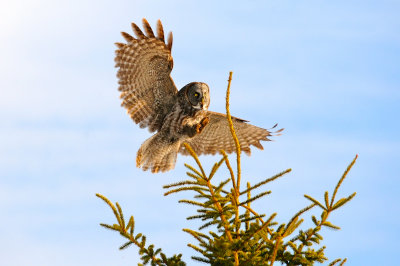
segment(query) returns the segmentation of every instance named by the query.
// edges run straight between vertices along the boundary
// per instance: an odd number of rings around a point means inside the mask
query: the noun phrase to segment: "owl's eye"
[[[197,99],[198,98],[200,94],[196,92],[194,95]]]

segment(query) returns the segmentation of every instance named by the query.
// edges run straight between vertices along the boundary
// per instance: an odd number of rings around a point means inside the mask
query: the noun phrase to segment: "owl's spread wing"
[[[137,37],[137,39],[122,31],[122,35],[128,43],[116,43],[117,47],[115,61],[118,68],[117,76],[120,84],[119,89],[121,92],[122,105],[126,108],[128,113],[135,123],[140,123],[140,127],[148,127],[151,132],[161,129],[162,121],[175,101],[177,93],[177,89],[170,75],[173,67],[173,60],[171,55],[172,41],[172,33],[169,34],[167,43],[165,43],[163,27],[159,19],[157,25],[157,34],[155,35],[147,20],[143,19],[143,26],[146,34],[144,34],[136,24],[132,23],[132,27]]]
[[[209,119],[209,124],[205,126],[205,127],[201,133],[186,141],[193,149],[197,155],[206,154],[215,154],[221,150],[223,150],[228,153],[236,152],[236,147],[232,137],[227,118],[225,114],[208,111],[207,112]],[[266,141],[271,141],[268,137],[272,136],[272,132],[247,123],[248,121],[234,117],[232,117],[233,125],[241,147],[241,150],[250,156],[250,146],[253,145],[260,149],[264,149],[260,142],[261,140]],[[185,155],[189,154],[182,145],[180,152]],[[281,129],[273,133],[279,133],[284,129]]]

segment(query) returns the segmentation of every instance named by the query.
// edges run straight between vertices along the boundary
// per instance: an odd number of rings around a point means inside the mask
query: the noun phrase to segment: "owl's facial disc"
[[[191,84],[191,85],[188,89],[187,94],[189,101],[193,108],[200,110],[202,109],[207,110],[210,101],[209,100],[209,89],[206,83],[196,82]]]

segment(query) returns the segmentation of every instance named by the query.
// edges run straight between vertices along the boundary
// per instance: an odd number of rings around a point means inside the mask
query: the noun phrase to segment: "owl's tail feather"
[[[172,142],[164,137],[157,133],[145,141],[141,146],[137,153],[136,162],[136,166],[143,169],[145,171],[151,169],[151,173],[164,172],[168,171],[174,168],[176,162],[177,154],[179,150],[180,144],[179,140]]]

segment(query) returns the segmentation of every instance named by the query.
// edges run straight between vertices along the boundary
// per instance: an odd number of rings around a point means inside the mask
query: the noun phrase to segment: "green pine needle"
[[[328,191],[325,191],[325,192],[324,196],[326,209],[329,209],[330,207],[329,200],[329,196]]]
[[[332,200],[331,198],[331,203],[330,205],[332,206],[337,192],[343,181],[346,177],[349,172],[355,163],[358,157],[358,155],[356,155],[354,159],[352,161],[348,166],[342,176],[337,184],[333,193]]]
[[[309,196],[305,194],[304,197],[315,203],[315,204],[319,206],[323,209],[326,210],[326,208],[318,201],[310,196]]]
[[[332,229],[339,230],[340,230],[340,227],[339,227],[335,225],[334,225],[328,221],[326,221],[322,223],[322,225],[328,227]]]
[[[203,178],[201,173],[195,169],[195,168],[190,165],[185,163],[184,166],[195,173],[197,176],[194,176],[194,178],[201,178],[199,179]]]
[[[267,179],[252,186],[241,192],[240,191],[240,195],[246,194],[247,193],[259,187],[277,179],[281,177],[290,172],[291,172],[292,169],[288,168],[290,169],[288,169],[277,174]]]
[[[197,206],[204,207],[205,207],[205,204],[204,203],[188,200],[179,200],[178,202],[180,203],[184,203]]]
[[[351,200],[356,194],[356,192],[354,192],[354,193],[347,197],[348,198],[343,198],[339,200],[332,206],[332,210],[334,210],[342,206]]]
[[[134,243],[131,241],[129,241],[127,242],[121,246],[120,247],[119,249],[121,250],[125,249],[131,245],[132,244]]]
[[[271,191],[265,191],[267,192],[263,192],[245,201],[240,203],[239,206],[242,206],[252,202],[262,197],[271,193]]]

